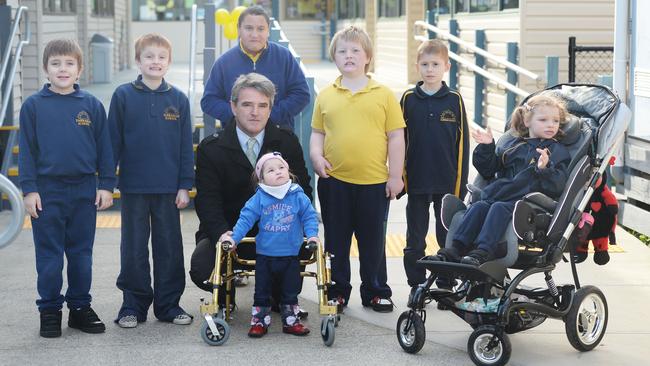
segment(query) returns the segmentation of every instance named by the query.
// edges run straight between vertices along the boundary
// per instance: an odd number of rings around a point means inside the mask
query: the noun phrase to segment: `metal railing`
[[[470,43],[464,41],[458,37],[433,25],[423,21],[416,21],[414,25],[435,33],[442,38],[455,43],[464,48],[485,58],[503,66],[519,74],[524,75],[535,81],[540,81],[541,77],[537,74],[530,71],[509,61],[504,58],[494,55]]]
[[[11,55],[11,51],[13,47],[13,43],[19,27],[21,19],[24,19],[25,27],[25,36],[21,37],[21,41],[17,44],[12,64],[6,81],[4,90],[2,92],[2,103],[0,106],[0,123],[4,124],[4,119],[9,101],[9,97],[13,94],[10,92],[13,84],[16,68],[21,56],[23,46],[29,43],[31,35],[31,30],[29,21],[28,10],[27,6],[20,6],[17,11],[14,22],[2,60],[2,65],[0,68],[0,85],[2,85],[4,80],[6,71],[8,66]]]
[[[198,8],[197,4],[193,4],[191,10],[191,19],[190,40],[190,44],[189,51],[190,49],[189,62],[189,79],[188,96],[190,108],[190,117],[193,127],[194,115],[195,92],[196,54],[197,30],[197,12]]]
[[[6,176],[0,174],[0,191],[2,194],[6,194],[12,208],[9,225],[0,233],[0,249],[11,244],[20,232],[22,228],[25,215],[24,205],[21,192],[18,189]]]

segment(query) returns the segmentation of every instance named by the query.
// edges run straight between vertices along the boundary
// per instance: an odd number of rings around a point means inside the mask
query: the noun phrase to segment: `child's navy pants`
[[[436,239],[440,247],[444,247],[447,233],[440,219],[440,213],[443,194],[407,194],[407,200],[406,215],[407,223],[406,246],[403,251],[404,255],[403,262],[409,286],[416,286],[425,281],[426,277],[425,269],[417,264],[417,260],[421,259],[425,254],[426,244],[426,236],[429,230],[430,212],[430,206],[433,204],[436,225]]]
[[[511,222],[515,202],[495,202],[491,204],[486,201],[479,201],[472,204],[465,213],[462,221],[453,239],[461,242],[468,250],[474,248],[482,249],[490,253],[494,256],[496,255],[497,244],[499,243]]]
[[[300,261],[298,256],[290,256],[274,257],[257,254],[255,266],[255,285],[254,302],[253,306],[267,307],[271,307],[271,299],[273,284],[279,285],[280,296],[275,299],[280,305],[294,305],[298,304],[298,295],[301,289],[302,282],[300,274]]]
[[[185,286],[183,247],[180,225],[180,215],[175,203],[176,194],[122,194],[121,199],[122,238],[120,247],[121,259],[121,267],[116,286],[123,292],[123,302],[117,318],[132,314],[141,322],[146,320],[149,306],[153,303],[154,313],[157,318],[164,321],[172,321],[174,317],[184,312],[178,305]],[[153,266],[153,290],[151,284],[148,243],[151,234]]]
[[[374,297],[389,298],[393,294],[387,283],[387,276],[385,250],[385,232],[389,203],[385,191],[385,183],[369,185],[361,185],[344,182],[331,177],[318,180],[318,192],[324,226],[325,244],[326,250],[334,256],[331,261],[332,279],[335,283],[331,287],[328,294],[329,298],[336,298],[342,295],[347,305],[351,291],[350,278],[351,274],[350,263],[350,250],[353,233],[357,240],[359,254],[361,285],[360,289],[362,304],[367,306]]]
[[[40,298],[36,301],[39,311],[61,309],[65,300],[69,309],[75,309],[89,306],[91,301],[90,289],[92,278],[92,252],[96,222],[96,208],[95,204],[97,181],[94,175],[76,177],[59,177],[55,178],[42,176],[38,177],[37,182],[38,191],[41,198],[42,208],[37,219],[31,218],[35,248],[37,277],[37,288]],[[64,297],[61,293],[63,278],[62,273],[65,253],[67,260],[67,273],[68,287]]]

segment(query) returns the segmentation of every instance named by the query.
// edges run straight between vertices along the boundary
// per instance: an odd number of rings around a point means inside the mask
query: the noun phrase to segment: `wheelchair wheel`
[[[214,334],[210,328],[206,319],[203,321],[200,328],[200,334],[202,338],[208,345],[213,346],[219,346],[224,344],[228,339],[230,335],[230,327],[225,320],[221,319],[222,318],[213,317],[214,322],[219,333],[220,334]]]
[[[598,345],[604,336],[608,321],[608,309],[606,300],[601,290],[594,286],[584,286],[575,293],[571,308],[565,319],[565,328],[568,340],[573,347],[581,352],[590,351]]]
[[[423,321],[419,314],[411,310],[403,311],[398,320],[396,330],[398,341],[401,347],[408,353],[414,354],[420,351],[424,344],[426,339],[425,326]]]
[[[334,343],[335,337],[335,319],[331,317],[322,318],[321,323],[321,335],[325,346],[330,347]]]
[[[498,366],[507,364],[511,355],[512,346],[507,335],[502,331],[498,331],[496,327],[492,325],[482,325],[475,329],[468,339],[468,352],[472,361],[479,366]]]

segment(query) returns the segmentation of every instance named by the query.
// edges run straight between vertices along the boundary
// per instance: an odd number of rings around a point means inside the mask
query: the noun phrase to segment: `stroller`
[[[587,205],[615,150],[617,144],[621,142],[632,113],[609,88],[598,85],[576,84],[560,84],[529,96],[522,104],[535,94],[548,94],[563,100],[569,112],[576,117],[563,126],[564,137],[561,141],[567,148],[571,156],[569,180],[558,202],[538,192],[530,193],[515,203],[512,222],[499,244],[503,249],[503,256],[478,267],[464,264],[438,261],[424,257],[417,262],[431,272],[425,282],[419,285],[409,298],[409,310],[402,313],[398,319],[396,332],[399,343],[406,352],[416,353],[423,347],[425,340],[425,304],[436,301],[467,322],[474,330],[468,339],[467,350],[475,365],[505,365],[511,356],[511,345],[508,335],[538,326],[550,317],[564,321],[566,334],[571,345],[579,351],[590,351],[598,345],[604,336],[608,319],[607,301],[601,290],[594,286],[581,287],[573,256],[578,224]],[[451,194],[443,198],[441,221],[448,230],[445,246],[449,246],[467,208],[464,202]],[[574,284],[556,285],[551,273],[569,250]],[[521,284],[527,277],[544,272],[547,288],[531,288]],[[487,183],[479,177],[478,181],[469,185],[468,201],[480,194],[480,187]],[[451,290],[432,287],[438,278],[449,280],[454,285]],[[508,131],[497,141],[497,150],[514,136]],[[513,278],[509,277],[507,268],[522,270]]]
[[[212,287],[212,295],[210,300],[200,298],[200,312],[203,318],[200,330],[200,335],[204,342],[212,346],[220,346],[226,343],[230,335],[230,326],[228,322],[231,318],[231,313],[234,308],[230,290],[235,286],[233,282],[236,276],[243,276],[247,277],[256,275],[254,270],[234,270],[234,263],[254,268],[256,260],[242,258],[238,256],[236,251],[232,251],[233,243],[229,242],[217,242],[216,247],[215,265],[208,281]],[[329,304],[327,298],[327,292],[331,283],[330,254],[324,250],[323,244],[311,242],[303,244],[300,254],[300,264],[304,266],[316,263],[316,272],[305,271],[301,272],[301,277],[312,277],[316,279],[319,301],[319,312],[321,316],[320,333],[324,344],[329,347],[335,342],[335,328],[338,324],[340,317],[337,311],[337,306]],[[225,306],[219,308],[219,288],[225,289],[225,298],[223,302]],[[244,238],[238,245],[255,245],[255,238]]]

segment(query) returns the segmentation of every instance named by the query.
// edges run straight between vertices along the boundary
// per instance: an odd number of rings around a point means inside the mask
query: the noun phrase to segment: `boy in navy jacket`
[[[147,34],[140,37],[135,43],[135,58],[141,73],[135,81],[119,86],[113,94],[109,112],[109,123],[115,160],[119,165],[119,187],[121,194],[121,269],[116,286],[123,291],[123,302],[116,321],[121,328],[135,328],[139,322],[146,322],[149,306],[153,303],[155,316],[160,320],[184,325],[191,323],[192,317],[178,305],[185,286],[184,262],[179,210],[187,206],[194,177],[189,103],[188,99],[181,91],[167,83],[164,78],[171,61],[171,43],[164,37],[157,34]],[[151,287],[148,244],[151,233],[154,273],[154,288]]]
[[[407,149],[405,169],[405,188],[408,193],[406,213],[407,223],[406,247],[404,251],[404,266],[409,286],[414,287],[425,281],[425,270],[415,263],[425,255],[426,237],[429,228],[430,206],[433,205],[436,224],[436,239],[440,247],[444,247],[446,239],[446,231],[440,220],[440,212],[444,195],[453,194],[462,199],[466,193],[469,162],[469,139],[468,124],[463,99],[459,93],[449,89],[442,79],[450,67],[447,46],[439,40],[427,40],[420,45],[417,52],[417,67],[422,79],[415,87],[406,91],[401,98],[401,105],[407,128]]]
[[[31,217],[36,257],[37,287],[40,298],[36,301],[40,314],[40,336],[49,338],[61,336],[62,305],[65,300],[70,311],[68,326],[89,333],[102,333],[106,328],[91,307],[92,253],[96,221],[96,210],[102,210],[112,206],[112,193],[115,183],[115,173],[104,107],[98,99],[83,90],[76,83],[83,68],[81,48],[74,40],[56,39],[46,45],[43,56],[43,66],[49,81],[39,92],[27,98],[20,111],[20,133],[19,178],[27,211]],[[64,252],[67,259],[68,288],[64,297],[61,293],[63,279],[62,274]]]

